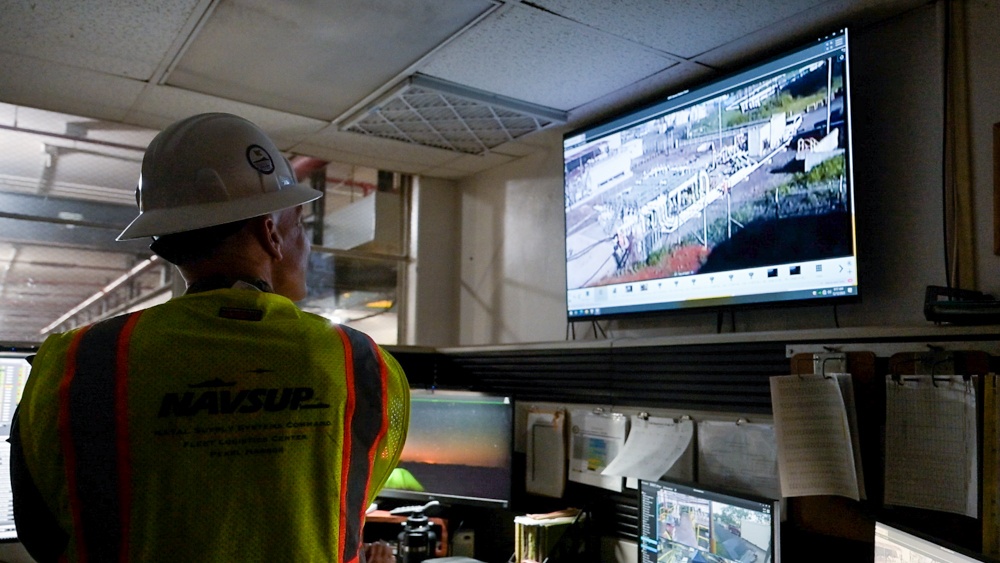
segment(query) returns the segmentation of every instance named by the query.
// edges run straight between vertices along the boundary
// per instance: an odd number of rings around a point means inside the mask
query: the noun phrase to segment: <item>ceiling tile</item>
[[[142,91],[143,82],[112,76],[92,71],[0,52],[0,101],[9,103],[98,118],[120,121]]]
[[[674,59],[637,44],[524,5],[515,5],[509,10],[492,15],[461,35],[435,55],[420,71],[442,79],[521,100],[566,111],[616,90],[623,85],[642,79],[676,63]]]
[[[458,180],[470,176],[469,171],[457,170],[444,167],[436,167],[434,168],[430,168],[422,172],[421,176],[429,177],[452,180]]]
[[[711,79],[717,73],[712,69],[690,63],[682,63],[649,77],[626,86],[617,91],[613,95],[595,100],[571,112],[567,126],[570,130],[615,117],[622,112],[624,108],[633,108],[639,106],[652,104],[683,89]]]
[[[308,137],[305,142],[311,145],[320,145],[335,150],[374,157],[387,156],[397,162],[409,162],[421,167],[444,164],[457,158],[459,154],[451,151],[388,139],[382,139],[349,132],[339,131],[334,127],[330,127]]]
[[[195,114],[209,112],[225,112],[239,115],[255,123],[269,134],[279,149],[286,150],[306,137],[326,127],[328,123],[318,120],[188,91],[167,86],[149,87],[128,117],[129,123],[161,129],[175,121]]]
[[[490,0],[382,0],[376,3],[365,0],[278,2],[271,0],[222,0],[168,77],[169,84],[217,96],[331,121],[397,76],[452,35],[495,6]]]
[[[429,168],[427,164],[397,160],[391,156],[387,157],[383,154],[362,154],[326,146],[307,143],[302,143],[296,147],[295,152],[334,162],[345,163],[372,168],[379,170],[398,172],[408,174],[422,174]]]
[[[923,0],[881,0],[869,2],[859,2],[855,0],[830,0],[812,9],[806,10],[776,25],[748,31],[738,39],[706,51],[696,58],[699,63],[722,69],[733,69],[742,64],[777,55],[789,49],[845,26],[862,27],[871,22],[880,20],[892,14],[930,4]]]
[[[510,141],[493,148],[490,152],[503,155],[517,157],[526,156],[537,151],[543,144],[539,142],[531,142],[535,139],[539,138],[540,134],[535,134],[523,137],[515,141]]]
[[[510,156],[497,153],[489,153],[481,155],[462,155],[447,164],[448,169],[462,170],[468,173],[473,173],[483,171],[516,160],[517,157]]]
[[[61,63],[69,66],[97,71],[114,76],[148,80],[169,53],[179,33],[183,31],[191,18],[200,16],[199,4],[209,4],[203,0],[159,0],[155,2],[140,0],[67,2],[62,0],[33,0],[29,2],[4,2],[0,31],[0,51]]]
[[[828,0],[700,0],[696,2],[681,0],[672,0],[653,2],[646,0],[619,0],[600,2],[581,2],[574,0],[535,0],[535,4],[569,19],[623,38],[684,58],[689,58],[769,25],[823,4]]]

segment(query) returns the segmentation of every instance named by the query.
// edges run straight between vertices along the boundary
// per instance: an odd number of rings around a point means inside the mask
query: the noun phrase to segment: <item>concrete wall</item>
[[[875,26],[852,31],[852,69],[855,154],[856,208],[859,219],[859,263],[862,303],[853,305],[805,307],[738,312],[734,318],[736,331],[798,330],[877,326],[927,326],[922,310],[925,286],[946,284],[942,205],[942,153],[944,16],[940,5],[932,4]],[[560,341],[568,337],[564,311],[564,254],[561,131],[549,131],[538,136],[547,149],[459,183],[461,223],[459,250],[458,323],[453,342],[459,346]],[[1000,293],[999,258],[992,252],[992,124],[1000,121],[1000,40],[1000,3],[986,0],[967,1],[977,239],[976,243],[980,290]],[[601,323],[611,338],[708,334],[716,332],[716,313],[692,313],[649,319]],[[593,337],[592,326],[582,324],[575,329],[577,339]]]

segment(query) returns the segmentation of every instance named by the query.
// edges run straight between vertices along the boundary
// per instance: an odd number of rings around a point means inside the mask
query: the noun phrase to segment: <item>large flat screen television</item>
[[[445,505],[462,505],[506,507],[510,500],[513,444],[513,403],[509,397],[478,392],[413,389],[411,393],[410,425],[399,464],[380,494],[382,498],[411,500],[423,503],[435,499]]]
[[[725,492],[696,485],[665,481],[639,481],[639,525],[638,563],[658,563],[662,561],[681,563],[711,562],[720,563],[733,563],[751,561],[758,563],[780,563],[779,530],[780,526],[779,501]]]
[[[839,303],[859,298],[852,158],[848,32],[844,29],[780,56],[703,85],[669,95],[654,104],[567,134],[563,138],[566,244],[567,318],[571,321],[707,308],[725,309],[773,304]]]

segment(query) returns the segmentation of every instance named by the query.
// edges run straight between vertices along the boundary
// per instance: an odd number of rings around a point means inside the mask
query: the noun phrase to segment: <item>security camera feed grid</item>
[[[682,307],[685,300],[735,296],[737,302],[754,301],[760,294],[794,292],[795,299],[841,295],[854,284],[854,226],[848,161],[846,36],[840,36],[837,49],[805,53],[782,67],[765,66],[751,79],[726,82],[677,97],[677,104],[605,128],[566,138],[564,163],[568,307],[570,315],[593,315],[619,307],[675,303],[661,308]]]
[[[705,563],[748,562],[765,563],[774,560],[772,543],[775,537],[773,504],[743,501],[725,496],[663,482],[643,482],[641,486],[640,509],[640,563]]]

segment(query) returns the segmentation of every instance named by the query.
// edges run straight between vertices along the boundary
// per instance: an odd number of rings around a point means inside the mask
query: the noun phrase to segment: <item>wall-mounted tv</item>
[[[844,29],[780,56],[703,85],[669,95],[654,104],[564,135],[564,183],[566,235],[567,317],[571,321],[704,308],[720,309],[783,302],[788,304],[835,303],[858,299],[857,251],[852,169],[848,32]]]
[[[736,563],[740,562],[775,563],[780,562],[780,503],[776,500],[727,493],[691,484],[684,484],[667,481],[639,481],[639,528],[638,563],[654,563],[669,561],[681,563],[694,562]]]
[[[430,500],[438,500],[441,504],[506,507],[510,501],[513,442],[513,403],[509,397],[476,392],[412,389],[411,394],[410,425],[400,462],[379,496],[386,498],[418,501],[422,504]]]

